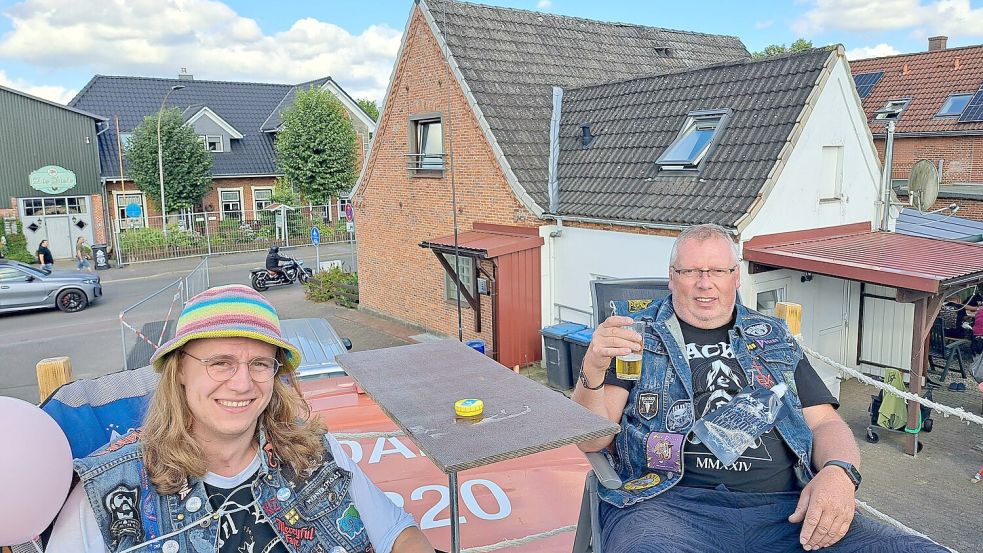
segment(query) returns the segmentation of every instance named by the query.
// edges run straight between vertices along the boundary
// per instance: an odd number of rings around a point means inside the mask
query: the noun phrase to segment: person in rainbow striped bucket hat
[[[215,286],[189,299],[177,321],[174,338],[163,344],[150,360],[161,376],[159,385],[149,405],[143,426],[74,464],[82,483],[72,492],[55,525],[47,551],[123,552],[160,550],[164,553],[257,551],[417,553],[434,550],[413,519],[373,484],[311,413],[296,384],[295,372],[302,358],[298,349],[283,338],[277,312],[266,298],[246,285]]]

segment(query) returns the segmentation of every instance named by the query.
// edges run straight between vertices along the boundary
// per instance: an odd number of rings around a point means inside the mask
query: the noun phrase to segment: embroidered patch
[[[359,534],[364,531],[364,524],[357,509],[354,505],[350,505],[343,513],[341,517],[337,519],[337,527],[339,531],[350,539],[354,539]]]
[[[769,338],[765,339],[755,339],[754,341],[757,345],[763,349],[767,346],[773,345],[777,344],[781,342],[781,338]]]
[[[768,323],[763,322],[761,323],[757,323],[749,326],[744,329],[744,333],[750,336],[757,337],[761,337],[766,336],[772,333],[773,327]]]
[[[296,508],[292,508],[287,512],[285,516],[287,520],[291,525],[295,524],[300,520],[300,516]]]
[[[106,495],[104,499],[104,504],[110,516],[110,534],[117,540],[124,536],[130,536],[139,540],[142,533],[141,524],[138,514],[139,493],[136,488],[128,488],[120,485]]]
[[[333,492],[333,487],[338,480],[345,474],[342,470],[336,466],[332,469],[327,468],[323,469],[326,475],[315,489],[306,494],[304,501],[305,506],[309,509],[313,509],[318,503],[326,498],[329,502],[333,503],[338,495]]]
[[[636,401],[636,408],[639,415],[647,420],[650,420],[658,414],[659,408],[659,394],[652,392],[643,392],[638,394]]]
[[[646,443],[646,450],[647,466],[652,469],[677,472],[681,469],[683,434],[654,432],[649,434]]]
[[[299,547],[303,541],[312,541],[316,536],[316,530],[313,526],[301,527],[296,527],[285,524],[282,519],[276,519],[277,528],[280,532],[284,542],[288,545],[295,547]]]
[[[628,309],[630,313],[635,313],[645,309],[651,305],[653,300],[649,299],[647,300],[627,300],[628,305]]]
[[[152,540],[158,537],[161,533],[159,527],[156,505],[151,493],[151,483],[144,467],[141,462],[140,474],[141,478],[141,491],[144,497],[141,507],[141,514],[142,522],[145,532],[144,539],[148,540]]]
[[[666,429],[670,432],[680,432],[686,430],[692,425],[693,419],[693,407],[691,402],[687,400],[678,400],[668,410],[666,414]]]
[[[782,372],[785,382],[789,388],[789,389],[794,395],[798,395],[797,390],[795,379],[795,374],[794,370],[783,370]]]
[[[92,455],[93,456],[101,456],[118,450],[129,444],[136,443],[139,439],[140,431],[133,431],[125,436],[107,446],[102,450]]]
[[[655,473],[649,473],[637,479],[626,482],[622,485],[624,490],[634,491],[647,489],[657,485],[662,481],[661,476]]]
[[[771,389],[775,382],[773,376],[766,371],[757,357],[751,361],[751,367],[754,374],[754,379],[758,385],[766,389]]]
[[[275,497],[271,497],[264,502],[263,501],[262,507],[267,516],[271,516],[280,510],[282,506],[278,499]]]

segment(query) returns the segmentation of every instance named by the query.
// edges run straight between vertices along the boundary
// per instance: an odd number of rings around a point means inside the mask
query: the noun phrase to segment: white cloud
[[[550,0],[540,0],[537,4],[537,9],[541,9],[543,10],[548,9],[552,7],[552,1]]]
[[[11,79],[4,71],[0,71],[0,85],[38,97],[56,102],[62,104],[67,104],[76,94],[77,90],[56,86],[34,85],[22,79]]]
[[[884,43],[881,43],[874,46],[869,46],[854,48],[846,51],[846,55],[849,60],[854,60],[879,57],[895,55],[902,53],[892,46]]]
[[[237,80],[295,83],[330,75],[354,97],[382,100],[400,43],[401,32],[386,26],[371,26],[356,36],[336,25],[311,18],[299,19],[286,31],[266,35],[255,20],[240,16],[223,3],[213,0],[107,0],[103,2],[78,2],[74,0],[26,0],[5,12],[13,29],[0,39],[0,56],[45,68],[76,68],[94,73],[170,77],[176,76],[180,67],[187,67],[198,79]]]
[[[968,0],[934,0],[926,2],[919,0],[814,0],[811,8],[792,24],[792,29],[801,36],[812,36],[830,30],[839,30],[851,32],[880,31],[912,29],[921,34],[944,34],[951,37],[962,36],[983,36],[983,8],[973,8]]]

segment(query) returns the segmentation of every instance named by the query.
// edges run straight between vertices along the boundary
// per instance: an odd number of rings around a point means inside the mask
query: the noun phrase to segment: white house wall
[[[559,236],[551,238],[550,233],[556,231],[556,226],[539,227],[546,244],[542,249],[543,283],[543,324],[547,325],[562,321],[591,324],[592,305],[589,282],[597,278],[667,277],[668,272],[667,264],[674,238],[658,236],[577,228],[565,226]]]

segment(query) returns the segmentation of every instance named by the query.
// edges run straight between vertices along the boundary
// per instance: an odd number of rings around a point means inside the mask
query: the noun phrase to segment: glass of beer
[[[632,352],[626,355],[621,355],[617,356],[615,365],[616,371],[616,375],[619,379],[626,380],[636,381],[640,379],[642,366],[642,352]],[[631,330],[644,337],[644,332],[646,323],[642,321],[636,321],[631,324],[623,327],[623,328]]]

